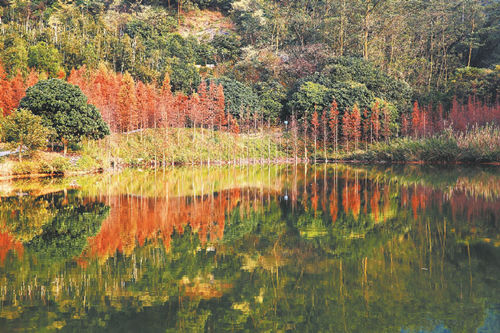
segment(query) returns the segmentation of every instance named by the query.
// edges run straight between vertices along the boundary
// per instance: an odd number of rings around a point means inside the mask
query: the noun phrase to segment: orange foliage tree
[[[334,139],[334,147],[336,153],[338,150],[339,124],[339,114],[337,102],[333,99],[330,110],[330,117],[329,124],[332,135]]]

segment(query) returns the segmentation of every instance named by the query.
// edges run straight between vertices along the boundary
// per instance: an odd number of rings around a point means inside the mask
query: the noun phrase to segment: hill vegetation
[[[271,1],[223,0],[119,0],[66,2],[50,0],[13,0],[0,2],[0,107],[5,117],[22,107],[43,118],[42,122],[52,133],[49,146],[64,149],[84,136],[98,139],[107,133],[107,126],[114,134],[150,131],[180,133],[183,128],[224,132],[249,136],[264,132],[275,138],[273,145],[283,141],[290,143],[282,151],[297,158],[341,158],[353,150],[372,149],[374,143],[382,141],[391,149],[390,140],[407,136],[417,141],[442,136],[443,130],[454,131],[454,136],[469,136],[472,127],[497,126],[500,121],[499,89],[500,85],[500,24],[500,2],[472,0],[424,1],[382,0],[360,1],[330,0]],[[89,105],[83,108],[96,119],[97,110],[106,124],[85,124],[73,117],[73,124],[66,122],[55,129],[53,122],[54,110],[27,105],[38,98],[37,105],[46,105],[50,94],[37,89],[57,79],[66,81],[81,88],[72,88]],[[197,154],[182,158],[169,147],[162,147],[173,155],[162,160],[201,161],[221,154]],[[140,145],[134,156],[153,148]]]

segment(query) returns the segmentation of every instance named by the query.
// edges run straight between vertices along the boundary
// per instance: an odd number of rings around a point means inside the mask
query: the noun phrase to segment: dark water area
[[[32,331],[55,332],[222,332],[226,331],[281,332],[500,332],[500,167],[490,167],[298,165],[233,167],[185,167],[159,171],[126,170],[118,174],[85,176],[72,178],[11,181],[0,184],[0,332]]]

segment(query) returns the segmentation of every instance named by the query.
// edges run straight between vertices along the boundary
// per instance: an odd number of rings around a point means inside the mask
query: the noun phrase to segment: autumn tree
[[[352,121],[351,112],[347,109],[346,109],[342,118],[342,130],[343,140],[345,144],[347,152],[348,150],[349,152],[349,141],[351,140],[352,136]]]
[[[197,109],[198,110],[198,114],[197,118],[198,120],[199,118],[201,127],[202,127],[206,126],[206,122],[209,117],[208,114],[208,94],[207,85],[205,80],[202,80],[202,81],[198,87],[199,105]]]
[[[419,136],[422,122],[421,112],[419,108],[418,103],[416,100],[413,105],[412,120],[412,127],[414,135],[415,138]]]
[[[336,154],[338,150],[339,128],[339,113],[337,103],[334,99],[333,101],[330,108],[330,112],[329,125],[332,135],[334,139],[335,149]]]
[[[370,116],[368,112],[368,109],[365,108],[363,112],[362,123],[363,139],[365,142],[365,149],[369,148],[368,147],[368,143],[370,139],[371,129],[371,125]]]
[[[390,139],[391,133],[391,117],[389,108],[385,105],[382,109],[382,134],[386,142]]]
[[[320,126],[318,114],[316,110],[315,110],[312,116],[311,121],[311,125],[314,143],[314,160],[316,164],[317,156],[317,139],[319,132],[319,126]]]
[[[161,88],[159,99],[159,104],[160,111],[159,113],[161,126],[166,129],[170,124],[170,119],[172,115],[172,111],[174,106],[174,97],[171,90],[170,79],[168,73],[165,73]]]
[[[18,71],[16,75],[12,78],[10,82],[11,86],[11,94],[12,106],[13,108],[17,108],[21,99],[24,97],[25,93],[25,86],[23,77],[20,71]]]
[[[219,84],[216,89],[217,89],[215,97],[215,117],[217,125],[219,130],[223,130],[223,126],[226,126],[228,122],[226,117],[225,108],[225,100],[223,86]]]
[[[378,142],[380,135],[380,112],[379,103],[380,102],[376,101],[373,106],[371,111],[370,124],[371,122],[370,129],[371,144],[374,140]]]
[[[238,124],[237,119],[230,114],[228,114],[228,122],[229,130],[231,133],[238,134],[240,133],[240,128]]]
[[[326,163],[327,161],[327,153],[328,133],[328,126],[329,128],[327,111],[326,107],[323,111],[321,118],[321,122],[322,134],[323,143],[324,157]]]
[[[352,138],[354,139],[355,143],[355,149],[358,149],[358,145],[361,135],[361,116],[359,108],[357,104],[355,104],[352,111],[351,116],[351,124]]]
[[[409,135],[410,133],[410,131],[408,117],[406,114],[402,114],[401,117],[401,133],[404,137]]]
[[[36,70],[32,69],[31,68],[26,79],[25,85],[27,89],[28,88],[34,86],[39,80],[40,75],[39,74]]]
[[[9,114],[12,108],[13,103],[12,96],[11,85],[8,79],[7,78],[7,73],[6,73],[2,63],[0,61],[0,109],[2,110],[3,114],[4,115],[5,115]]]
[[[295,114],[292,114],[292,116],[290,126],[290,130],[292,134],[292,138],[294,150],[295,163],[297,163],[298,151],[298,127],[297,120]]]
[[[123,132],[127,132],[133,130],[137,123],[138,118],[136,110],[136,102],[137,102],[135,90],[135,84],[133,79],[128,72],[123,75],[123,77],[121,81],[120,88],[118,95],[117,106],[118,126],[119,130]]]

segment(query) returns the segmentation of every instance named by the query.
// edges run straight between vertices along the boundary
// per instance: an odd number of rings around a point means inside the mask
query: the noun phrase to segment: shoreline
[[[443,161],[387,161],[349,160],[333,159],[331,160],[317,159],[316,162],[309,160],[290,158],[274,159],[270,160],[263,158],[261,159],[252,159],[244,161],[236,161],[232,160],[226,161],[209,161],[190,163],[170,163],[165,166],[161,165],[154,166],[154,162],[148,164],[136,165],[123,165],[113,168],[111,167],[106,169],[102,168],[90,170],[71,171],[51,173],[28,173],[22,174],[0,175],[0,181],[4,181],[26,179],[55,178],[63,178],[82,175],[110,173],[117,172],[126,169],[138,169],[159,170],[172,167],[199,166],[235,166],[258,165],[263,165],[270,164],[274,165],[285,164],[290,165],[307,164],[311,165],[320,164],[354,164],[367,165],[371,164],[378,165],[428,165],[451,166],[461,165],[468,166],[500,166],[500,162],[481,162]]]

